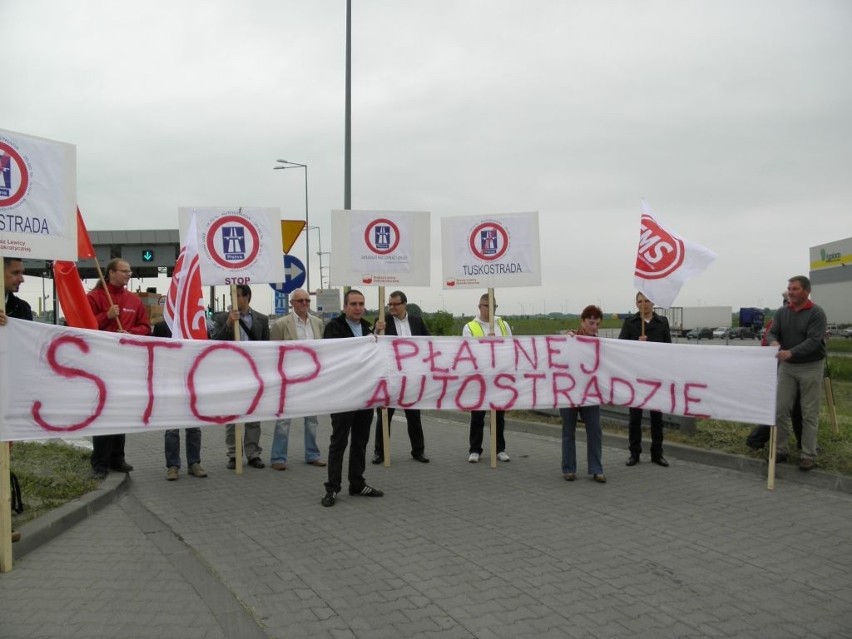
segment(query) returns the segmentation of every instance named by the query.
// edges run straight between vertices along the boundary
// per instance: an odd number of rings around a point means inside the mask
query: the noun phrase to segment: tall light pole
[[[306,249],[305,258],[306,280],[305,285],[310,296],[310,270],[309,221],[308,190],[308,167],[304,164],[280,159],[276,161],[282,165],[273,167],[276,170],[281,169],[300,168],[304,169],[305,185],[305,225],[306,227],[305,238]]]
[[[327,253],[322,251],[321,232],[321,226],[308,226],[307,229],[308,234],[312,230],[316,230],[318,234],[318,249],[317,254],[319,258],[320,282],[320,288],[323,289],[325,288],[323,280],[323,255]]]

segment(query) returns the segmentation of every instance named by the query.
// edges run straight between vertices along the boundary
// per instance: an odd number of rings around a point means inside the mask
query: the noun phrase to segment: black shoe
[[[780,452],[776,452],[776,456],[775,457],[776,463],[784,463],[788,462],[789,458],[788,454],[786,453]]]
[[[336,493],[331,491],[327,491],[321,501],[321,505],[325,507],[330,507],[334,505],[336,501]]]
[[[383,455],[378,453],[375,453],[372,459],[372,464],[379,464],[383,463]]]
[[[349,494],[353,496],[380,497],[384,495],[383,491],[377,489],[365,484],[363,488],[359,490],[354,490],[350,488]]]
[[[419,462],[424,463],[428,463],[430,462],[429,458],[425,457],[422,453],[420,454],[412,455],[413,459]]]
[[[108,472],[107,469],[101,468],[93,469],[92,479],[96,480],[104,480],[107,476]]]
[[[627,461],[626,462],[626,466],[630,467],[635,465],[639,463],[639,456],[635,455],[630,455]]]
[[[126,473],[133,471],[135,467],[125,462],[127,461],[122,461],[120,464],[112,466],[111,469],[117,472],[121,472]]]
[[[236,468],[236,462],[235,458],[229,458],[229,459],[226,465],[226,468],[232,470]]]
[[[265,465],[259,457],[258,457],[253,458],[248,460],[248,465],[258,469],[261,469],[265,467]]]
[[[663,467],[667,467],[670,465],[669,464],[665,458],[661,455],[660,456],[654,457],[651,458],[652,463],[656,464]]]

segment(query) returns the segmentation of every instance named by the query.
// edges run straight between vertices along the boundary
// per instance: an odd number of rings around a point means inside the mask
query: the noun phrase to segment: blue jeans
[[[180,456],[180,430],[176,429],[166,430],[164,434],[166,467],[181,467]],[[197,427],[185,429],[186,451],[187,465],[190,466],[195,463],[200,463],[201,437],[201,429]]]
[[[589,474],[603,474],[602,463],[602,431],[600,421],[600,406],[585,406],[574,408],[563,408],[559,410],[562,420],[562,473],[577,473],[575,432],[578,415],[582,415],[586,430],[587,448],[587,465]]]
[[[286,463],[291,419],[276,420],[275,428],[272,442],[270,463]],[[304,439],[305,459],[307,463],[320,459],[321,454],[316,441],[318,422],[317,416],[305,416],[304,421]]]

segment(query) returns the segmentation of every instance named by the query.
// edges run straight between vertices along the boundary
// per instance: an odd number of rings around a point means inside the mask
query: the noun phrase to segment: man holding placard
[[[511,329],[507,322],[495,314],[493,323],[495,332],[491,332],[490,323],[489,296],[486,292],[480,298],[478,308],[479,315],[465,325],[463,329],[463,336],[467,337],[482,338],[488,335],[498,334],[504,337],[512,335]],[[468,462],[477,464],[483,451],[482,445],[486,411],[471,411],[469,440],[470,444]],[[497,460],[509,463],[510,457],[505,451],[504,429],[505,425],[505,411],[497,410],[496,415],[497,430],[496,435],[497,443]],[[496,300],[494,300],[494,311],[497,307]]]
[[[239,323],[241,341],[269,341],[270,334],[268,317],[250,308],[252,293],[249,285],[241,284],[236,286],[237,308],[219,316],[211,334],[212,338],[218,340],[234,340],[234,325]],[[249,422],[245,424],[243,442],[248,465],[258,469],[266,467],[261,458],[262,449],[259,444],[261,433],[261,422]],[[226,467],[231,470],[236,468],[235,424],[226,424],[226,441],[228,461]]]

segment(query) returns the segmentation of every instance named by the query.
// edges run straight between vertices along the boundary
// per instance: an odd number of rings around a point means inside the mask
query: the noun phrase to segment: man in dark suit
[[[240,328],[240,341],[268,341],[270,338],[269,321],[267,316],[250,308],[251,290],[248,285],[236,285],[237,308],[227,313],[220,314],[216,319],[216,323],[211,333],[212,339],[221,340],[234,340],[234,326],[238,324]],[[261,433],[260,422],[249,422],[244,425],[244,450],[249,466],[260,469],[266,467],[261,458],[262,449],[259,444]],[[235,451],[235,424],[226,424],[226,440],[228,461],[227,468],[232,469],[236,468]]]
[[[376,327],[379,331],[383,330],[385,335],[396,336],[429,336],[430,334],[422,317],[410,315],[407,311],[407,297],[402,291],[394,291],[389,295],[388,310],[391,317],[390,321],[376,323]],[[411,444],[411,454],[414,459],[427,464],[429,460],[424,454],[425,445],[420,410],[410,409],[404,409],[408,428],[408,433]],[[375,438],[373,464],[381,464],[384,460],[383,433],[381,418],[381,409],[376,409],[377,417],[375,429]],[[390,425],[395,409],[387,408],[390,433]]]

